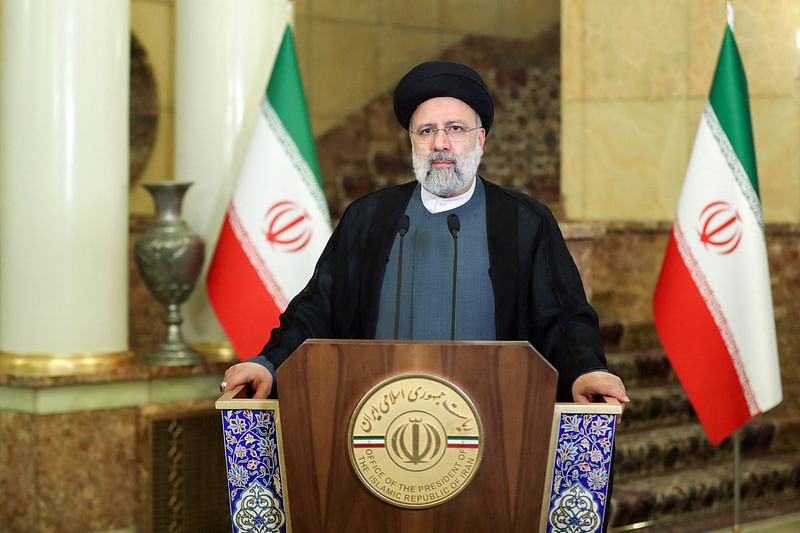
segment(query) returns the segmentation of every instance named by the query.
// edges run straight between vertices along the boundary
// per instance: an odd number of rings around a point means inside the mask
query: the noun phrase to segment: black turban
[[[394,93],[394,109],[397,119],[405,129],[409,129],[411,116],[419,105],[429,99],[437,97],[453,97],[463,101],[479,114],[484,130],[488,133],[492,123],[494,114],[493,102],[487,86],[479,74],[471,68],[463,64],[445,61],[432,61],[419,64],[406,74],[399,82]]]

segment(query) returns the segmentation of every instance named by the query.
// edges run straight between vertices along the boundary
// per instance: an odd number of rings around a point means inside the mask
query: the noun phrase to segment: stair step
[[[734,476],[733,459],[692,469],[684,469],[656,476],[650,476],[627,480],[615,480],[611,504],[611,526],[618,527],[655,520],[667,520],[693,513],[714,511],[729,505],[733,499]],[[756,500],[766,497],[778,497],[794,494],[800,495],[800,453],[746,459],[742,459],[741,492],[742,501]]]
[[[717,446],[712,446],[699,422],[673,426],[659,427],[646,430],[619,433],[615,440],[614,470],[616,478],[622,480],[637,474],[656,474],[670,470],[694,467],[700,462],[725,460],[733,455],[732,439],[727,439]],[[759,417],[746,424],[741,430],[741,452],[744,457],[762,454],[769,451],[780,451],[795,450],[785,445],[783,440],[776,437],[796,433],[800,425],[800,419],[784,417]]]
[[[614,470],[616,478],[622,480],[625,475],[646,473],[653,474],[676,468],[682,468],[726,455],[728,451],[711,445],[702,427],[698,423],[661,427],[645,431],[634,432],[627,434],[620,432],[615,440]]]
[[[619,376],[628,387],[644,384],[661,383],[665,382],[677,383],[677,379],[667,356],[662,348],[653,348],[646,350],[607,352],[607,362],[610,371]]]
[[[652,427],[661,427],[689,422],[696,421],[693,407],[680,384],[676,383],[664,385],[642,387],[638,386],[628,387],[627,392],[632,401],[626,405],[619,429],[620,434],[637,429]]]
[[[660,347],[661,345],[656,329],[653,322],[629,322],[609,322],[601,323],[600,329],[604,344],[607,351],[645,350],[653,347]]]

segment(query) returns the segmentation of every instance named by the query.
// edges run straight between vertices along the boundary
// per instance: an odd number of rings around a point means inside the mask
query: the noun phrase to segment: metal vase
[[[134,243],[134,253],[137,267],[149,290],[166,308],[165,322],[167,329],[164,341],[146,357],[145,362],[152,365],[192,365],[206,362],[201,354],[186,343],[180,329],[182,321],[179,306],[189,297],[201,272],[204,258],[204,242],[188,225],[181,217],[181,209],[183,198],[191,182],[171,182],[143,183],[144,188],[151,194],[156,208],[156,217],[149,230]]]

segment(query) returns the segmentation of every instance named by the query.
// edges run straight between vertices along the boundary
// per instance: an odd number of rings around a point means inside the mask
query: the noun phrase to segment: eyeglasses
[[[410,132],[417,137],[420,142],[425,143],[431,143],[435,139],[437,131],[443,131],[451,142],[459,142],[465,140],[467,136],[467,133],[475,130],[482,129],[482,127],[466,128],[464,126],[457,124],[453,124],[440,128],[435,128],[427,126],[422,127],[415,131]]]

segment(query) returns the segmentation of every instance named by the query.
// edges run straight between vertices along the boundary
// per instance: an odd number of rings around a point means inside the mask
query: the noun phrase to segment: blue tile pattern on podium
[[[274,411],[262,410],[237,409],[222,411],[223,426],[233,533],[245,532],[270,533],[274,532],[287,533],[288,518],[285,503],[278,442],[278,436]]]
[[[546,532],[590,533],[601,530],[607,503],[607,493],[616,418],[614,414],[575,414],[561,413],[551,487]]]

